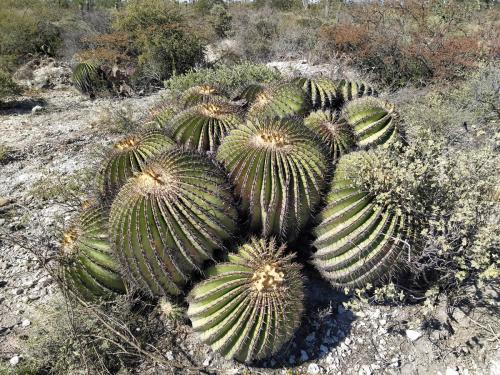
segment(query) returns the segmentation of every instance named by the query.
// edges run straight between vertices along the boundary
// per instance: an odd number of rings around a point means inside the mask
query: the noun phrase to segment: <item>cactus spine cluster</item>
[[[398,130],[396,125],[394,109],[393,105],[373,97],[367,97],[352,101],[346,105],[343,111],[343,117],[353,129],[358,139],[358,143],[361,148],[367,148],[379,145],[393,142],[398,136]]]
[[[136,173],[142,171],[146,162],[163,151],[173,147],[176,143],[159,131],[152,131],[141,134],[136,134],[128,136],[114,144],[110,157],[104,161],[98,178],[99,184],[99,191],[102,197],[112,198],[125,183],[126,181]]]
[[[163,153],[149,164],[143,171],[132,178],[121,190],[112,204],[110,215],[110,233],[113,244],[126,270],[126,274],[138,285],[149,291],[154,295],[179,295],[193,272],[200,269],[204,261],[212,258],[214,250],[223,248],[223,241],[231,238],[236,226],[236,211],[232,204],[233,199],[223,173],[209,160],[199,154],[174,149]]]
[[[61,246],[62,255],[64,259],[63,276],[68,286],[82,297],[89,300],[101,297],[105,298],[110,297],[114,294],[125,292],[125,286],[119,274],[119,262],[115,257],[108,240],[108,219],[106,211],[102,208],[94,205],[86,208],[74,219],[71,225],[64,233]]]
[[[334,161],[338,159],[343,155],[348,153],[356,147],[356,139],[353,130],[345,120],[340,118],[338,111],[333,112],[323,110],[319,110],[312,113],[304,119],[304,123],[310,130],[319,135],[325,145],[327,146]]]
[[[406,225],[406,221],[404,216],[396,212],[395,208],[376,201],[375,197],[356,184],[356,175],[362,166],[370,165],[372,156],[368,152],[360,151],[342,157],[337,166],[331,185],[331,189],[327,196],[327,205],[319,215],[320,223],[315,230],[317,238],[314,243],[317,250],[313,257],[313,263],[327,280],[333,285],[340,288],[347,287],[359,287],[371,282],[378,282],[383,279],[387,270],[393,268],[398,257],[404,248]]]
[[[284,256],[285,246],[277,247],[275,240],[253,239],[239,248],[236,254],[230,254],[228,262],[219,264],[207,271],[209,278],[195,287],[190,294],[188,314],[192,322],[194,330],[200,334],[202,340],[227,357],[247,362],[268,357],[275,353],[292,337],[300,322],[303,310],[303,284],[300,274],[300,266],[291,262],[291,256]]]
[[[231,132],[219,149],[217,159],[224,164],[235,187],[236,196],[241,197],[242,210],[250,215],[251,229],[261,231],[265,237],[272,234],[292,239],[308,220],[312,212],[320,200],[320,194],[327,170],[327,160],[324,147],[306,127],[292,119],[258,120],[250,121]]]
[[[220,99],[214,100],[209,102],[200,104],[190,108],[180,113],[171,120],[169,131],[174,139],[179,143],[200,151],[216,151],[221,141],[231,130],[235,128],[241,123],[240,108],[228,101]]]

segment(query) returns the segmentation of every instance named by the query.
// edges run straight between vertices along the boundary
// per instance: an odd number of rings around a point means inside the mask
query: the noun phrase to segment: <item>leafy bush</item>
[[[228,94],[235,89],[253,82],[257,82],[268,83],[277,81],[280,77],[279,72],[262,64],[253,64],[248,62],[232,66],[219,65],[214,68],[207,68],[189,72],[185,74],[174,77],[165,82],[165,86],[178,94],[192,86],[205,84],[217,86]]]
[[[9,73],[6,72],[2,70],[0,70],[0,101],[5,98],[9,96],[12,96],[20,94],[21,90],[21,89],[12,79],[12,78]]]

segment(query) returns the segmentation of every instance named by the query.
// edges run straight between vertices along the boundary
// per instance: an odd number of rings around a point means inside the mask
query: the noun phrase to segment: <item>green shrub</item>
[[[211,8],[210,13],[210,17],[211,17],[210,21],[212,25],[217,36],[221,38],[226,37],[228,33],[231,29],[231,25],[232,17],[225,6],[222,4],[216,4]]]
[[[12,79],[12,78],[9,73],[6,72],[2,70],[0,70],[0,101],[5,98],[10,96],[14,96],[19,94],[21,93],[21,89]]]
[[[191,71],[183,75],[177,76],[170,79],[165,82],[165,86],[178,94],[187,89],[193,86],[206,84],[216,86],[227,93],[231,92],[237,88],[255,82],[269,83],[277,81],[280,77],[280,73],[276,70],[268,67],[262,64],[254,64],[246,62],[241,64],[231,66],[223,65],[219,65],[214,68],[208,68],[195,71]]]
[[[184,15],[179,7],[172,3],[159,0],[148,1],[142,0],[133,0],[115,14],[113,26],[115,32],[124,32],[130,35],[135,54],[137,55],[139,71],[136,78],[139,83],[146,83],[150,82],[157,83],[173,75],[185,72],[196,64],[203,61],[203,46],[201,40],[187,24]]]

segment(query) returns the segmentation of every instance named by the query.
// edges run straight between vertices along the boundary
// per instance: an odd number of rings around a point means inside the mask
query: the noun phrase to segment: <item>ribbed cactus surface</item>
[[[228,262],[218,264],[207,271],[209,278],[196,286],[191,292],[188,313],[195,331],[199,333],[203,341],[228,358],[234,358],[243,362],[247,362],[268,357],[277,352],[285,343],[291,339],[300,322],[303,310],[303,282],[300,275],[300,266],[291,262],[290,256],[284,256],[284,246],[278,248],[274,240],[252,239],[250,242],[240,247],[236,254],[230,254]]]
[[[260,231],[265,236],[272,234],[292,239],[305,224],[319,201],[327,168],[326,150],[319,139],[301,123],[293,119],[258,120],[254,119],[232,131],[225,139],[218,151],[217,159],[225,165],[234,184],[236,193],[241,199],[242,210],[249,214],[252,229]]]
[[[260,94],[266,90],[266,86],[258,83],[253,83],[255,84],[250,84],[244,87],[237,90],[233,97],[233,101],[239,101],[243,100],[247,107],[254,103],[258,96]]]
[[[100,194],[106,199],[112,198],[125,183],[134,173],[142,171],[145,164],[148,160],[166,150],[175,146],[175,142],[159,131],[151,131],[140,134],[129,135],[115,144],[109,157],[103,162],[98,179]]]
[[[300,77],[293,80],[307,95],[314,109],[323,109],[330,108],[334,105],[336,101],[337,91],[337,87],[334,82],[324,77],[320,77],[312,79],[310,78]]]
[[[188,89],[183,93],[180,99],[180,103],[184,108],[188,108],[195,105],[211,102],[212,100],[216,100],[222,96],[221,91],[216,86],[208,85],[198,85],[200,86],[195,86]]]
[[[380,282],[393,267],[404,248],[406,226],[404,216],[397,213],[394,207],[376,201],[376,197],[368,193],[356,184],[356,173],[371,163],[369,153],[362,151],[352,153],[341,158],[336,169],[331,185],[331,190],[327,196],[327,205],[319,215],[320,223],[315,230],[317,238],[314,243],[317,251],[313,256],[313,263],[327,280],[333,285],[340,288],[349,287],[360,287],[372,282]]]
[[[367,97],[351,101],[343,108],[342,116],[352,128],[358,140],[359,147],[366,148],[383,144],[388,144],[398,138],[398,131],[395,120],[394,105],[374,97]]]
[[[103,84],[102,80],[98,66],[92,63],[88,62],[83,62],[78,64],[77,64],[73,71],[72,75],[72,79],[73,83],[77,89],[83,93],[88,94],[92,94]]]
[[[343,104],[352,100],[363,97],[368,96],[377,96],[378,92],[374,88],[368,84],[363,82],[353,81],[342,79],[336,83],[337,87],[337,96],[338,104],[342,105]]]
[[[281,118],[294,115],[303,115],[310,109],[311,105],[306,93],[299,87],[296,84],[288,83],[279,86],[275,88],[267,88],[259,92],[255,97],[248,111],[248,117],[269,118],[279,117]]]
[[[163,153],[152,161],[139,173],[123,186],[112,205],[110,215],[110,231],[113,244],[128,275],[135,284],[154,295],[179,294],[193,272],[200,269],[204,261],[212,258],[214,250],[223,248],[223,241],[230,238],[236,227],[236,214],[230,189],[222,171],[208,159],[197,153],[173,149]]]
[[[106,211],[98,206],[92,206],[82,210],[74,220],[63,236],[61,250],[63,258],[63,276],[68,286],[82,297],[88,300],[103,297],[110,297],[115,293],[125,293],[125,287],[119,273],[119,261],[115,257],[110,245],[108,235],[108,217]]]
[[[319,135],[323,142],[329,149],[332,157],[334,161],[351,151],[356,147],[356,138],[351,127],[344,119],[340,118],[339,113],[336,111],[332,112],[328,110],[316,110],[304,119],[304,124],[315,133]]]
[[[241,123],[240,109],[241,108],[227,101],[219,99],[208,103],[199,104],[180,113],[171,120],[168,131],[177,142],[191,148],[201,151],[215,151],[218,147],[221,141],[227,134],[231,130],[235,128]]]

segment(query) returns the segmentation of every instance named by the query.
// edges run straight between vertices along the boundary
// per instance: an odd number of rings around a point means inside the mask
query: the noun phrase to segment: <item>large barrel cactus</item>
[[[201,151],[215,151],[218,147],[222,139],[226,136],[229,131],[235,128],[241,123],[240,109],[241,108],[227,101],[219,99],[210,102],[197,105],[186,110],[174,117],[170,123],[168,131],[177,142],[191,148]]]
[[[250,242],[240,247],[236,254],[230,254],[228,262],[219,264],[207,271],[209,279],[195,286],[191,293],[188,313],[194,328],[200,335],[203,341],[227,357],[247,362],[268,357],[275,353],[292,337],[300,322],[303,310],[303,284],[300,274],[300,266],[291,262],[290,256],[284,256],[285,246],[278,248],[274,240],[252,239]]]
[[[221,90],[215,86],[209,85],[198,85],[200,86],[195,86],[188,89],[181,95],[180,102],[183,107],[186,108],[203,103],[207,103],[213,101],[211,100],[216,100],[222,96]]]
[[[234,101],[244,101],[246,107],[247,107],[254,103],[257,98],[260,94],[266,90],[266,86],[258,83],[254,83],[246,86],[242,88],[237,89],[236,93],[232,96]]]
[[[383,144],[388,144],[394,141],[398,136],[398,130],[395,117],[394,109],[394,105],[374,97],[367,97],[358,99],[348,103],[343,110],[342,116],[353,129],[358,141],[359,146],[363,148],[367,148]]]
[[[63,276],[67,286],[85,299],[90,300],[98,298],[108,298],[117,293],[125,293],[125,287],[119,272],[119,261],[115,257],[110,245],[108,235],[108,217],[106,212],[103,208],[94,205],[83,209],[72,222],[70,226],[64,233],[61,248],[63,260]]]
[[[225,139],[218,151],[217,159],[223,163],[229,172],[230,177],[235,186],[236,193],[241,199],[242,210],[250,215],[251,229],[261,231],[264,236],[272,234],[292,239],[305,224],[319,201],[327,169],[326,151],[320,140],[301,123],[293,119],[255,120],[255,119],[232,131]]]
[[[114,145],[110,156],[103,162],[98,178],[99,191],[103,198],[111,200],[114,196],[127,180],[136,173],[141,171],[148,160],[162,152],[175,146],[175,142],[165,135],[158,131],[151,131],[140,134],[130,135],[119,141]]]
[[[333,285],[340,288],[351,287],[360,287],[372,282],[380,282],[395,266],[398,258],[405,247],[407,224],[405,216],[397,212],[396,208],[382,202],[377,201],[375,196],[367,192],[361,187],[357,185],[356,175],[361,169],[371,167],[372,157],[368,152],[361,151],[352,153],[341,158],[339,162],[333,179],[331,183],[331,190],[327,196],[327,205],[319,215],[320,223],[315,232],[317,238],[313,244],[318,250],[313,256],[313,263],[327,280]]]
[[[297,84],[307,95],[314,109],[324,109],[333,107],[336,103],[337,87],[334,82],[324,77],[320,77],[312,79],[303,77],[297,77],[293,82]]]
[[[337,89],[337,105],[341,105],[355,99],[367,96],[377,96],[378,92],[374,88],[368,84],[363,82],[351,81],[343,79],[336,83]]]
[[[248,117],[270,118],[279,117],[281,118],[294,115],[303,115],[310,109],[311,105],[306,93],[299,87],[296,84],[288,83],[279,86],[275,88],[267,88],[259,92],[256,96],[248,111]]]
[[[134,284],[154,295],[178,295],[194,271],[199,270],[205,260],[212,259],[215,249],[223,249],[223,241],[231,237],[236,227],[236,212],[230,190],[222,171],[208,159],[197,153],[173,149],[163,153],[152,161],[139,173],[123,186],[112,205],[110,215],[110,227],[111,239],[128,276]]]
[[[341,119],[337,111],[332,112],[328,110],[319,110],[313,112],[307,117],[304,120],[304,124],[314,132],[320,136],[324,143],[329,149],[334,162],[343,155],[353,150],[356,146],[356,138],[350,125],[343,119]]]

